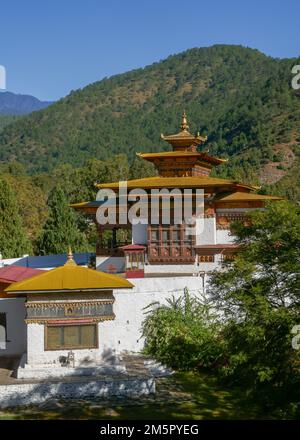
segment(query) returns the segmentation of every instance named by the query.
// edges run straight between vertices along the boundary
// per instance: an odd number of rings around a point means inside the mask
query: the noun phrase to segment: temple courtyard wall
[[[62,398],[66,399],[73,398],[91,398],[95,399],[100,398],[105,398],[114,396],[119,397],[138,397],[155,393],[155,377],[121,378],[94,379],[89,377],[73,380],[53,381],[41,382],[9,384],[10,385],[0,385],[0,408],[19,406],[34,404],[42,404],[49,399],[54,398]]]
[[[87,366],[104,362],[112,356],[126,351],[131,352],[138,352],[142,350],[144,345],[144,339],[142,335],[142,324],[145,318],[145,307],[152,303],[166,304],[168,298],[173,296],[177,298],[183,294],[185,287],[189,290],[190,294],[197,296],[203,295],[204,288],[204,281],[202,277],[193,276],[165,277],[160,277],[133,279],[134,288],[115,290],[114,294],[115,300],[113,309],[116,319],[98,322],[98,348],[74,350],[76,366]],[[26,326],[24,322],[25,314],[24,299],[0,299],[0,309],[8,311],[8,318],[7,339],[10,341],[5,349],[0,349],[0,356],[7,356],[25,353],[27,350],[27,358],[24,362],[29,366],[60,366],[59,357],[67,355],[69,350],[45,350],[45,336],[43,324],[30,323],[26,332]],[[28,339],[28,348],[26,343]]]

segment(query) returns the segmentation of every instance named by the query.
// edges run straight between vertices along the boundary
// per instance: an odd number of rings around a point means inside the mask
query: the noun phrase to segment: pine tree
[[[37,242],[37,247],[40,254],[50,254],[65,253],[70,245],[73,251],[85,251],[87,248],[87,242],[84,234],[80,232],[76,222],[76,214],[69,205],[65,194],[62,188],[58,186],[53,189],[50,194],[47,203],[49,211],[49,217],[45,223]]]
[[[20,215],[16,197],[12,188],[4,179],[0,178],[0,252],[4,258],[18,257],[26,253],[30,253],[32,249],[29,239],[27,237],[22,225],[22,220]]]

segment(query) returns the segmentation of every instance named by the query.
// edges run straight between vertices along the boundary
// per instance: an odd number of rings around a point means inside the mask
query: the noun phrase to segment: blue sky
[[[107,1],[97,0],[50,0],[10,0],[0,4],[0,65],[5,66],[7,74],[7,89],[14,92],[32,94],[43,100],[54,100],[66,95],[70,90],[79,88],[104,77],[141,67],[192,47],[208,46],[216,43],[239,44],[256,48],[269,55],[276,57],[291,57],[300,55],[300,0],[286,0],[212,1],[192,0],[188,2],[175,0],[113,0]]]

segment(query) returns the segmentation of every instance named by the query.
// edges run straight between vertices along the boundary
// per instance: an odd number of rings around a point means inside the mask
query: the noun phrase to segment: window
[[[163,230],[162,231],[162,242],[165,243],[169,242],[169,233],[170,231],[165,229]]]
[[[159,226],[157,231],[157,226],[149,226],[148,242],[149,250],[148,259],[150,262],[169,259],[168,261],[181,259],[181,261],[188,263],[193,262],[195,257],[194,248],[194,236],[190,231],[191,228],[186,226],[185,224],[164,226]]]
[[[6,328],[7,330],[6,319],[6,314],[4,313],[0,313],[0,351],[1,349],[5,350],[7,347],[6,348],[7,339]]]
[[[153,229],[155,228],[151,229],[151,241],[158,241],[159,237],[159,233],[158,229]]]
[[[173,237],[173,241],[175,242],[179,242],[181,237],[180,238],[181,233],[180,235],[180,229],[175,229],[174,227],[172,235]]]
[[[76,325],[52,326],[50,325],[45,327],[45,349],[48,350],[73,349],[98,348],[97,325]]]

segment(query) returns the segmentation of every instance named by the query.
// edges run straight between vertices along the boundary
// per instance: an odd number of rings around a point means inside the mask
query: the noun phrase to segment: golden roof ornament
[[[196,136],[191,134],[188,130],[189,127],[187,121],[187,116],[185,111],[183,111],[181,121],[181,131],[177,134],[165,136],[162,133],[160,138],[172,145],[174,151],[197,151],[197,146],[203,143],[207,140],[207,137],[202,137],[198,131]]]
[[[185,111],[185,109],[182,114],[182,116],[181,127],[182,131],[186,131],[189,127],[187,123],[187,117]]]
[[[70,245],[69,248],[67,256],[67,260],[65,264],[66,265],[72,265],[72,266],[76,265],[76,262],[74,260],[72,250]]]

